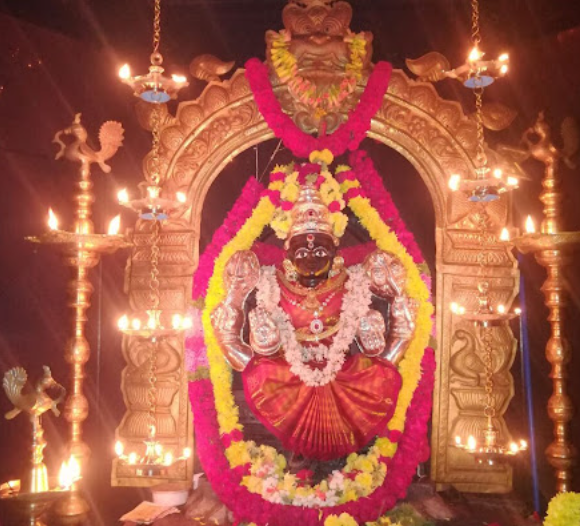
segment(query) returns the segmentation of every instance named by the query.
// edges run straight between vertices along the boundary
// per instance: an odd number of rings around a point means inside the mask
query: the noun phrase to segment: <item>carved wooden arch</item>
[[[483,237],[476,228],[482,211],[469,206],[464,196],[449,192],[447,182],[450,173],[466,175],[472,172],[476,143],[475,123],[464,115],[459,103],[443,100],[432,85],[411,80],[398,69],[393,74],[389,89],[381,108],[373,120],[369,136],[395,149],[410,161],[420,174],[429,190],[435,210],[437,279],[437,352],[439,368],[435,394],[432,443],[432,478],[441,485],[451,483],[464,490],[491,491],[508,491],[511,487],[511,471],[498,469],[487,472],[475,467],[472,460],[451,447],[453,432],[468,429],[473,433],[481,432],[483,425],[476,415],[483,410],[483,387],[454,356],[469,353],[477,358],[481,345],[473,328],[455,320],[447,307],[452,298],[467,306],[475,306],[477,279],[486,279],[493,284],[494,299],[509,306],[517,291],[517,274],[513,258],[497,240],[496,234],[508,221],[508,202],[503,198],[487,207],[488,231]],[[230,80],[210,83],[198,99],[181,103],[174,118],[167,118],[161,134],[162,167],[167,175],[164,192],[187,191],[188,207],[164,226],[161,257],[162,288],[166,293],[161,306],[169,311],[185,308],[189,298],[192,274],[197,264],[203,203],[210,187],[227,163],[244,150],[274,137],[257,109],[243,70],[237,70]],[[503,434],[508,433],[502,416],[513,394],[513,383],[509,374],[515,343],[509,329],[498,329],[495,335],[498,358],[498,398],[502,401],[497,424]],[[148,305],[140,291],[146,290],[146,248],[137,248],[133,258],[133,266],[128,288],[134,309],[143,310]],[[183,429],[184,405],[187,395],[186,374],[182,367],[180,389],[169,410],[176,420],[176,428]],[[292,114],[285,87],[279,85],[274,87],[287,112]],[[136,226],[136,239],[147,247],[147,223]],[[118,484],[137,483],[136,479],[118,473],[112,477]],[[471,335],[471,348],[458,345],[457,333]],[[133,429],[121,426],[116,432],[126,440],[133,435]],[[129,415],[132,410],[126,381],[124,387]],[[481,275],[481,257],[487,258],[486,275]],[[172,478],[182,478],[183,473],[173,472]]]

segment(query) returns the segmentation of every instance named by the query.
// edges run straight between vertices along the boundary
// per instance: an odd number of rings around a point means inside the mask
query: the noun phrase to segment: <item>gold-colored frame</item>
[[[411,80],[401,70],[395,70],[382,106],[373,120],[369,136],[396,150],[412,163],[429,189],[435,210],[436,262],[436,334],[438,367],[434,397],[431,464],[432,477],[439,487],[452,484],[461,491],[506,492],[511,490],[511,468],[499,466],[491,468],[476,467],[472,458],[452,446],[455,433],[480,434],[485,423],[482,418],[484,404],[483,367],[479,370],[481,343],[474,327],[454,318],[449,308],[452,298],[468,308],[476,306],[478,281],[485,278],[491,284],[495,300],[509,306],[517,293],[519,276],[515,261],[509,250],[498,241],[498,233],[509,221],[510,200],[503,198],[482,208],[468,203],[464,195],[449,192],[447,184],[450,173],[466,176],[472,172],[477,139],[475,123],[464,115],[459,103],[442,100],[431,84]],[[166,116],[161,134],[162,169],[168,174],[164,187],[165,192],[185,191],[188,196],[188,208],[165,223],[161,241],[161,309],[186,309],[190,295],[191,278],[198,261],[202,209],[209,188],[227,163],[244,150],[274,137],[258,111],[243,70],[237,70],[228,81],[210,83],[197,100],[180,103],[175,117]],[[146,360],[147,348],[139,342],[125,340],[124,353],[127,362],[122,386],[127,412],[116,434],[126,442],[139,446],[144,434],[137,423],[146,395],[146,378],[138,375],[139,364]],[[164,437],[179,448],[192,439],[191,413],[187,401],[187,376],[183,363],[183,342],[175,341],[167,352],[182,362],[159,376],[168,388],[166,401],[158,404],[159,410],[173,419],[174,435]],[[496,328],[495,333],[495,373],[498,414],[496,424],[502,437],[510,437],[503,415],[513,395],[513,382],[509,370],[515,354],[515,341],[508,328]],[[139,222],[135,228],[137,246],[127,273],[126,287],[133,308],[138,311],[146,310],[148,299],[148,222]],[[121,465],[113,465],[112,482],[117,485],[151,485],[150,479],[136,478]],[[285,86],[275,84],[275,90],[286,111],[292,115],[295,109]],[[173,479],[190,480],[192,467],[175,467],[168,477]],[[487,227],[484,234],[479,227],[483,221]],[[146,174],[148,170],[148,157],[145,161]]]

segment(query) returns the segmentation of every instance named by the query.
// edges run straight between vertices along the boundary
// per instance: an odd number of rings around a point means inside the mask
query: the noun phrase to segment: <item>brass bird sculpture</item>
[[[33,388],[29,387],[27,373],[22,367],[15,367],[6,372],[3,379],[3,388],[14,408],[5,414],[6,419],[11,420],[23,412],[28,414],[32,427],[31,467],[26,484],[27,491],[34,493],[46,492],[49,488],[47,469],[44,463],[43,451],[46,446],[41,418],[44,413],[50,410],[58,417],[60,412],[57,406],[64,398],[67,390],[53,379],[50,368],[44,365],[43,375]],[[53,398],[46,392],[51,389],[58,391],[57,397]]]
[[[57,405],[63,401],[65,394],[65,389],[53,379],[50,368],[44,365],[43,370],[43,375],[34,388],[25,389],[28,379],[26,371],[21,367],[16,367],[6,372],[3,381],[3,388],[9,400],[15,407],[5,414],[5,418],[9,420],[13,419],[22,412],[38,417],[50,409],[57,417],[60,413]],[[54,399],[49,396],[46,391],[53,388],[60,391],[58,396]]]
[[[102,124],[99,133],[100,151],[93,150],[87,143],[88,135],[86,128],[81,123],[81,114],[77,112],[73,124],[64,130],[57,132],[52,142],[58,144],[60,148],[55,157],[56,160],[63,158],[86,165],[97,163],[105,173],[110,173],[111,167],[104,162],[113,157],[122,144],[124,137],[124,130],[121,124],[115,121],[108,121]],[[64,136],[72,136],[74,139],[66,144],[62,138]]]
[[[210,54],[204,54],[194,58],[189,67],[191,74],[197,79],[208,82],[219,81],[220,77],[228,73],[233,68],[235,61],[225,62]]]

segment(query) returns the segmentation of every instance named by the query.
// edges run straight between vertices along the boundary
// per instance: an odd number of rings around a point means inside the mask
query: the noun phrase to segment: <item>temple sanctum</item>
[[[580,275],[577,271],[580,253],[580,8],[564,0],[352,0],[84,0],[3,1],[0,5],[0,156],[4,162],[0,338],[3,381],[0,478],[0,525],[313,526],[580,526],[580,476],[577,460],[580,363],[572,350],[580,344]]]

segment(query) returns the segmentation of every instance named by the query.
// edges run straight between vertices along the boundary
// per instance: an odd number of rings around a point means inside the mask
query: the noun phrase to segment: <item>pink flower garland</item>
[[[244,187],[240,196],[236,201],[222,224],[215,232],[210,243],[200,258],[197,270],[194,275],[193,289],[192,294],[193,299],[201,298],[205,296],[210,278],[213,273],[214,264],[215,260],[219,255],[223,248],[233,237],[251,215],[259,200],[264,188],[254,177],[250,177]]]
[[[268,67],[257,59],[253,58],[246,63],[246,75],[258,107],[267,124],[278,138],[282,139],[283,143],[297,157],[308,158],[311,151],[329,149],[336,158],[348,150],[353,151],[357,149],[370,128],[371,120],[380,107],[388,87],[392,70],[391,64],[384,62],[377,63],[368,79],[365,89],[356,108],[349,115],[348,120],[344,123],[332,134],[316,138],[304,132],[297,127],[289,116],[284,113],[270,83]]]
[[[390,439],[398,443],[398,448],[390,463],[383,485],[366,498],[322,510],[269,503],[240,484],[246,470],[244,466],[234,469],[230,468],[224,450],[231,441],[243,439],[241,432],[220,437],[211,380],[206,379],[190,382],[190,398],[194,414],[198,454],[204,469],[218,496],[233,512],[237,520],[256,523],[260,526],[282,526],[299,522],[307,526],[322,525],[327,516],[348,513],[359,523],[374,521],[394,505],[397,500],[404,497],[418,463],[428,459],[427,426],[431,411],[431,394],[433,390],[435,363],[433,350],[427,348],[422,361],[423,374],[409,407],[404,433],[388,433]],[[247,65],[247,76],[262,114],[275,133],[296,156],[307,157],[314,150],[330,149],[336,157],[348,150],[356,150],[370,127],[370,120],[379,108],[390,78],[391,66],[386,63],[377,64],[358,106],[343,125],[332,135],[317,139],[299,130],[287,115],[283,113],[269,82],[267,67],[253,58]],[[371,161],[363,152],[355,152],[350,156],[353,172],[342,176],[358,179],[362,187],[350,189],[346,199],[361,195],[368,195],[381,217],[395,232],[416,263],[422,262],[421,253],[411,233],[407,230]],[[216,232],[200,261],[194,282],[193,298],[199,298],[205,295],[215,260],[225,245],[250,216],[261,195],[265,195],[261,185],[251,178],[221,227]],[[280,248],[258,244],[256,248],[260,259],[266,263],[275,262],[283,256]],[[362,246],[344,250],[347,264],[359,260],[375,248],[374,242]],[[188,347],[200,345],[198,338],[192,337],[187,340],[188,351],[203,352],[206,346],[195,350]],[[275,204],[279,203],[279,192],[272,192],[271,199]],[[205,363],[198,359],[192,369]]]
[[[433,381],[434,359],[432,350],[427,350],[422,362],[423,376],[414,395],[403,434],[389,433],[389,439],[400,443],[397,452],[390,462],[389,471],[383,485],[367,498],[330,508],[325,508],[321,517],[318,510],[269,503],[256,494],[250,493],[240,482],[247,469],[243,466],[232,470],[223,452],[230,441],[243,439],[241,433],[220,437],[211,380],[201,380],[190,383],[190,397],[195,416],[198,453],[206,473],[218,495],[234,513],[239,521],[254,521],[260,526],[267,524],[280,526],[300,521],[306,526],[322,524],[327,516],[332,514],[349,513],[359,522],[372,521],[389,509],[404,495],[418,463],[428,459],[427,428],[430,412]],[[196,277],[197,291],[195,298],[205,294],[215,258],[219,252],[249,216],[260,195],[260,187],[252,177],[222,226],[218,230],[200,261],[199,273]],[[373,242],[362,246],[345,249],[347,262],[361,260],[376,247]],[[258,244],[259,252],[263,252],[261,259],[278,259],[284,253],[278,248]],[[194,337],[187,340],[189,352],[191,346],[197,347],[201,342]],[[387,192],[383,191],[382,205],[390,203]],[[368,180],[377,182],[378,174],[371,173]],[[197,366],[205,365],[204,361],[198,358]],[[407,231],[402,225],[400,233]],[[195,350],[203,352],[204,346]]]
[[[240,484],[245,469],[231,469],[224,453],[224,445],[219,435],[215,403],[211,381],[207,379],[190,382],[189,389],[190,399],[194,413],[197,450],[204,470],[220,500],[232,511],[237,521],[255,523],[259,526],[286,526],[290,524],[300,524],[304,526],[322,525],[327,516],[348,513],[360,524],[375,520],[394,506],[397,500],[403,498],[412,479],[417,465],[428,459],[427,425],[431,411],[435,364],[433,349],[426,349],[422,362],[422,376],[409,408],[406,426],[398,442],[398,449],[391,461],[383,484],[368,497],[334,507],[315,509],[270,503]]]
[[[357,151],[350,154],[349,159],[349,163],[366,196],[370,198],[372,206],[378,211],[382,219],[396,234],[398,239],[405,248],[416,264],[422,263],[424,259],[412,233],[406,227],[394,203],[390,194],[385,188],[383,181],[381,177],[376,170],[372,161],[366,152],[362,151]]]

